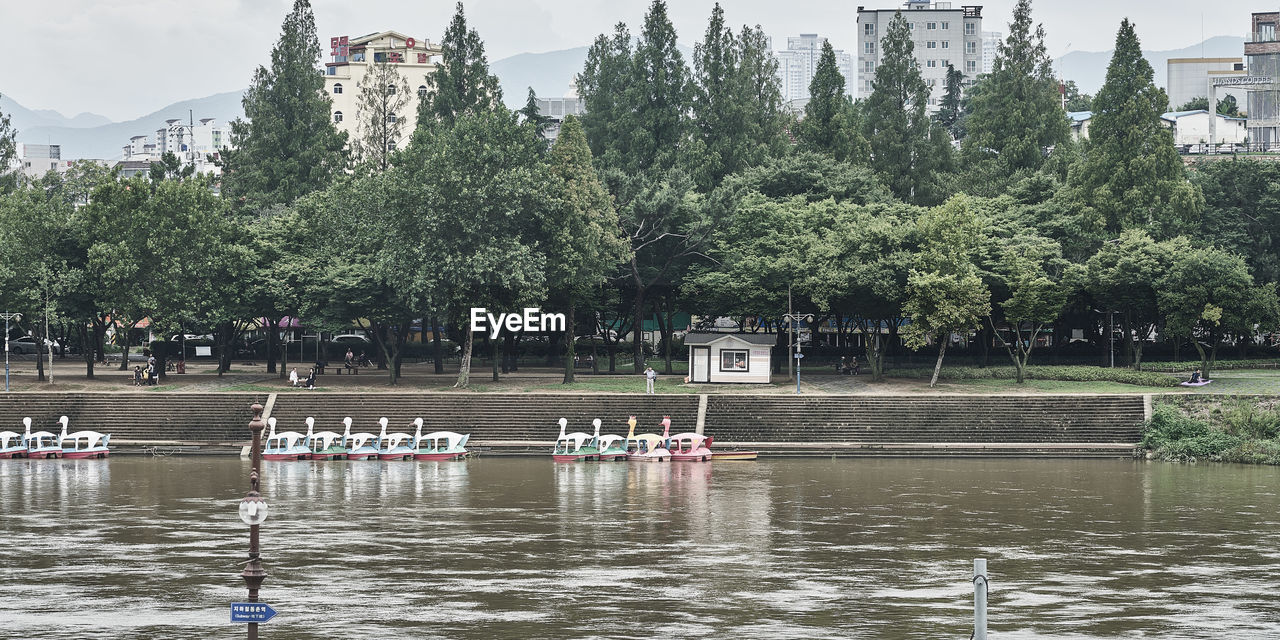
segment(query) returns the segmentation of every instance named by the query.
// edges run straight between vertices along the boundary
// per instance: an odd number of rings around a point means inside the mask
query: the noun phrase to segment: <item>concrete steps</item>
[[[996,456],[1128,457],[1141,437],[1144,399],[1140,396],[794,396],[790,395],[707,395],[704,432],[719,445],[763,450],[773,455]],[[424,432],[446,430],[470,433],[475,447],[506,452],[544,452],[559,431],[557,419],[567,417],[570,431],[592,431],[591,419],[602,419],[602,433],[626,434],[628,415],[637,415],[639,432],[660,431],[659,421],[665,414],[672,417],[672,433],[696,430],[699,396],[622,394],[328,393],[285,392],[277,394],[271,415],[277,418],[279,430],[305,431],[305,417],[315,417],[317,430],[342,431],[342,417],[352,416],[354,432],[378,432],[378,417],[387,416],[390,432],[410,431],[413,418],[424,418]],[[0,429],[21,431],[21,417],[32,416],[36,429],[56,431],[58,415],[69,415],[72,430],[87,429],[113,433],[112,443],[120,446],[183,445],[207,452],[247,443],[251,403],[267,403],[263,393],[15,393],[0,397]]]

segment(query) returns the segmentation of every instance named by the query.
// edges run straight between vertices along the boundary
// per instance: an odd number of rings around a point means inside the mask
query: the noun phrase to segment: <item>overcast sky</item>
[[[0,91],[29,108],[53,108],[70,117],[87,110],[117,120],[132,119],[179,100],[246,88],[254,67],[269,62],[269,52],[293,0],[0,0],[0,32],[16,56],[0,75]],[[1046,26],[1049,52],[1055,58],[1071,50],[1098,51],[1110,49],[1121,17],[1133,19],[1145,50],[1166,50],[1184,47],[1216,35],[1245,35],[1251,11],[1275,10],[1275,2],[1180,0],[1036,0],[1032,17]],[[541,52],[586,45],[618,21],[625,21],[637,33],[649,0],[466,0],[468,19],[485,41],[490,61],[523,52]],[[815,32],[828,37],[836,48],[856,48],[856,5],[891,9],[896,3],[867,0],[721,0],[729,24],[760,24],[781,49],[788,35]],[[390,29],[438,43],[453,12],[454,0],[413,0],[382,2],[351,0],[312,0],[323,47],[332,35],[357,35]],[[701,39],[714,0],[669,0],[669,9],[681,43],[691,46]],[[1015,0],[994,0],[983,3],[984,30],[1004,32]]]

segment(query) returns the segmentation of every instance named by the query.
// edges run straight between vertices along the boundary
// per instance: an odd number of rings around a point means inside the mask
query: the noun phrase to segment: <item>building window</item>
[[[946,67],[950,66],[950,63],[948,59],[942,59],[940,62],[940,66],[945,68]]]
[[[326,72],[327,75],[336,75],[336,67],[327,67]]]
[[[970,60],[966,62],[966,71],[969,73],[976,73],[976,61]]]
[[[875,54],[875,42],[864,42],[864,54],[873,55]]]
[[[927,30],[936,30],[937,28],[937,23],[935,22],[927,22],[926,25]]]
[[[388,84],[386,88],[387,95],[394,95],[397,91],[395,84]]]
[[[387,150],[388,152],[392,152],[396,151],[396,142],[394,141],[388,141],[387,146]]]
[[[737,371],[742,372],[748,371],[748,358],[749,352],[746,350],[723,350],[720,352],[721,358],[720,367],[720,371],[725,372]]]
[[[343,120],[343,115],[341,111],[335,111],[333,117],[333,121],[336,123],[341,123]]]
[[[976,54],[976,42],[970,41],[965,43],[966,47],[965,48],[965,54]]]
[[[417,92],[419,99],[423,99],[427,97],[428,89],[425,85],[420,85],[417,90]]]
[[[975,23],[971,22],[966,22],[964,26],[964,33],[971,36],[976,34]]]
[[[949,41],[945,40],[941,42],[941,48],[946,49],[950,48],[949,47]]]
[[[397,116],[394,114],[388,114],[385,120],[389,123],[396,123],[397,121]]]
[[[333,87],[333,94],[343,94],[343,87],[341,83],[335,83]]]
[[[875,33],[875,23],[867,23],[863,25],[864,29],[864,35],[869,36],[873,36]]]
[[[912,22],[908,22],[907,25],[908,29],[910,30],[914,30],[914,23]]]
[[[926,44],[926,48],[929,49],[933,49],[937,48],[937,41],[927,41]]]
[[[386,62],[387,60],[386,54],[383,52],[374,52],[374,62]]]
[[[938,62],[934,59],[928,59],[926,62],[926,67],[929,68],[936,68]]]
[[[942,22],[941,23],[941,29],[944,30],[949,30],[949,23],[948,21],[944,21]]]
[[[864,73],[874,73],[875,67],[875,63],[872,61],[864,61]]]

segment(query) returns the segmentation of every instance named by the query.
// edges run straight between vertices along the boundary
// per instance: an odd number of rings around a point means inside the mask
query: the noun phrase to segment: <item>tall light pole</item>
[[[795,336],[795,324],[802,320],[810,323],[813,319],[813,314],[798,314],[788,313],[783,316],[788,322],[792,333],[795,350],[793,356],[795,363],[796,393],[800,395],[800,361],[803,357],[801,350],[801,340]]]
[[[239,516],[250,528],[249,559],[241,575],[248,589],[248,602],[259,602],[259,588],[267,575],[260,561],[259,546],[259,531],[261,523],[266,520],[268,509],[259,492],[261,451],[261,436],[265,426],[262,419],[263,405],[255,403],[251,406],[254,416],[249,425],[253,435],[251,454],[250,490],[239,506]],[[258,623],[250,622],[247,626],[247,636],[249,640],[258,640]]]
[[[7,394],[10,390],[9,343],[9,324],[10,320],[21,320],[21,313],[13,313],[5,312],[0,314],[0,317],[4,317],[5,323],[4,350],[5,350],[5,391]]]

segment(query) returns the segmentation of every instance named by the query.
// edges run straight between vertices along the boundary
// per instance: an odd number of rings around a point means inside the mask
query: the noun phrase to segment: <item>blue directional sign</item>
[[[795,353],[794,355],[795,359],[802,359],[804,356],[804,354],[802,353]]]
[[[259,602],[233,602],[230,606],[231,623],[265,623],[279,613],[269,605]]]

